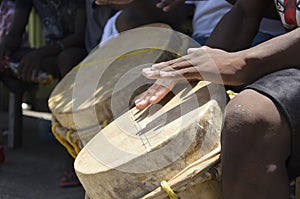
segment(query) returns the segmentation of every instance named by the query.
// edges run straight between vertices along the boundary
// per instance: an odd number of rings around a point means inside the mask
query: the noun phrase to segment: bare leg
[[[225,113],[225,121],[222,133],[222,146],[221,155],[224,199],[271,199],[289,199],[289,192],[288,179],[285,162],[290,153],[290,129],[288,123],[281,115],[273,102],[268,98],[253,90],[248,89],[242,92],[227,105]]]

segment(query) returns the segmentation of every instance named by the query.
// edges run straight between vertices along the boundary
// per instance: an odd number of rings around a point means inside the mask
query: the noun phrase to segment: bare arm
[[[14,14],[14,18],[10,27],[9,33],[4,38],[1,42],[0,45],[0,60],[1,60],[6,56],[8,56],[13,52],[19,48],[22,42],[22,37],[25,31],[25,27],[26,27],[30,12],[30,10],[20,10],[16,9]]]
[[[80,9],[76,11],[75,24],[75,29],[74,33],[71,34],[60,40],[60,43],[65,47],[63,48],[74,47],[79,47],[84,48],[84,38],[85,32],[86,18],[85,9]],[[53,45],[47,45],[36,50],[39,54],[39,56],[43,56],[41,57],[47,56],[56,55],[61,52],[61,48],[62,46],[55,44],[51,44]]]
[[[300,64],[300,58],[296,54],[300,49],[300,29],[298,28],[286,34],[273,39],[251,48],[247,49],[255,34],[258,27],[258,23],[262,17],[263,11],[271,1],[254,0],[250,1],[244,0],[240,0],[234,7],[232,11],[226,15],[220,23],[207,43],[207,46],[190,50],[188,55],[175,60],[152,66],[150,69],[144,69],[145,76],[152,79],[193,79],[206,80],[219,83],[222,79],[225,84],[232,85],[242,84],[256,79],[264,75],[278,70],[296,66]],[[221,80],[218,76],[222,76]]]
[[[39,70],[39,68],[42,64],[44,58],[46,57],[55,56],[57,55],[66,48],[75,47],[84,48],[84,40],[85,28],[86,18],[85,9],[79,9],[81,10],[77,10],[75,20],[75,29],[74,33],[71,34],[59,41],[59,43],[50,44],[37,49],[30,52],[24,56],[20,62],[20,64],[18,70],[18,76],[23,80],[31,81],[30,80],[32,76],[32,73]]]
[[[192,6],[183,5],[179,6],[171,11],[167,13],[156,7],[156,5],[160,0],[136,0],[131,3],[126,5],[123,10],[122,14],[120,16],[117,21],[117,27],[120,32],[146,24],[160,22],[169,24],[173,28],[179,30],[182,23],[188,16],[192,11]]]
[[[272,0],[253,0],[249,1],[245,0],[240,0],[235,3],[231,11],[224,16],[211,35],[206,44],[208,46],[216,48],[220,48],[227,51],[235,51],[243,49],[249,47],[251,43],[259,28],[260,21],[272,2]]]
[[[272,39],[257,46],[243,51],[237,52],[235,56],[240,57],[241,63],[241,67],[244,81],[256,79],[261,76],[275,71],[291,67],[300,66],[300,58],[298,54],[300,50],[300,28],[297,29],[285,34]]]

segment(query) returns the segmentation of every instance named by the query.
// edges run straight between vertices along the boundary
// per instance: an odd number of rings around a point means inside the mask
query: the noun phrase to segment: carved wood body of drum
[[[220,146],[206,155],[202,157],[198,160],[189,165],[177,174],[171,179],[167,183],[169,190],[164,190],[167,188],[162,185],[153,191],[149,193],[142,197],[142,199],[168,199],[172,196],[177,196],[173,198],[188,199],[222,199],[221,179],[220,164],[219,158],[220,156]],[[175,193],[176,195],[167,194],[170,190],[170,188],[172,193]]]
[[[175,96],[167,98],[162,104],[151,106],[141,112],[134,108],[123,114],[105,128],[92,139],[80,152],[75,161],[75,170],[83,186],[90,197],[96,199],[100,198],[113,199],[123,198],[130,199],[140,198],[157,188],[162,180],[168,181],[194,162],[219,147],[220,133],[222,125],[223,109],[225,107],[226,99],[224,88],[220,85],[210,84],[202,81],[195,86],[187,86],[190,84],[185,84],[178,87],[174,91],[178,91]]]
[[[141,27],[122,33],[117,37],[113,39],[105,45],[88,55],[86,59],[66,75],[56,87],[49,98],[49,107],[54,116],[63,127],[69,129],[77,130],[81,139],[88,141],[91,137],[85,138],[81,135],[89,134],[93,135],[100,131],[103,123],[112,121],[116,117],[128,110],[133,97],[145,90],[152,81],[150,81],[143,77],[141,72],[142,68],[146,67],[154,63],[169,60],[186,53],[188,48],[197,46],[197,44],[186,35],[176,32],[169,28],[153,27]]]

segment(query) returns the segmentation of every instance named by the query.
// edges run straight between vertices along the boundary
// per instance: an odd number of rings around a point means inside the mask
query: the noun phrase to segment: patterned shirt
[[[7,35],[11,23],[12,23],[15,7],[15,2],[10,0],[4,0],[1,2],[0,9],[0,41],[2,40],[5,35]]]
[[[71,34],[75,31],[75,21],[76,11],[80,9],[85,9],[85,0],[16,0],[16,9],[30,10],[31,8],[35,8],[41,20],[46,42],[49,43],[54,42],[63,38]]]

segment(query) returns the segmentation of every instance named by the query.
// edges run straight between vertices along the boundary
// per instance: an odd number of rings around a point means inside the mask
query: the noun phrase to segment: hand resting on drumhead
[[[147,106],[151,104],[155,104],[159,102],[170,92],[177,82],[176,80],[167,80],[159,79],[146,91],[137,97],[136,98],[135,102],[137,110],[138,109],[143,109],[147,107]]]
[[[234,67],[239,64],[231,64],[236,63],[235,58],[238,56],[234,53],[229,53],[222,50],[212,48],[205,46],[198,48],[192,48],[188,50],[188,54],[176,59],[152,65],[152,67],[143,69],[143,75],[150,79],[159,79],[150,88],[137,98],[135,102],[138,109],[145,109],[148,105],[157,103],[167,95],[169,91],[173,88],[178,81],[183,80],[203,80],[221,84],[234,85],[240,85],[246,81],[243,70],[242,69]]]

